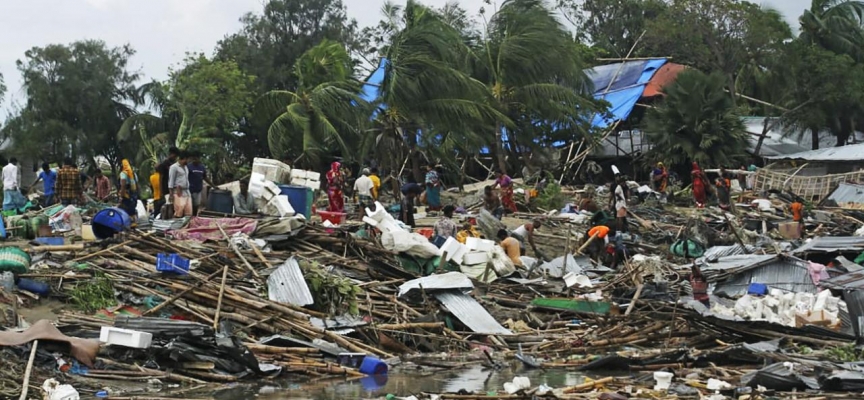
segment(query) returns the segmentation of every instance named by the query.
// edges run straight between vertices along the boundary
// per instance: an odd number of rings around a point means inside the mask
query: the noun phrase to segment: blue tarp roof
[[[361,91],[360,97],[367,102],[372,102],[376,100],[380,93],[380,87],[384,79],[386,68],[389,62],[386,58],[382,58],[377,69],[370,75],[364,84]]]
[[[587,70],[586,73],[594,85],[594,98],[603,99],[612,105],[608,111],[613,116],[607,119],[597,115],[592,122],[592,126],[598,128],[604,128],[616,121],[627,119],[644,91],[645,87],[654,75],[667,61],[666,59],[651,59],[625,62],[600,66]]]

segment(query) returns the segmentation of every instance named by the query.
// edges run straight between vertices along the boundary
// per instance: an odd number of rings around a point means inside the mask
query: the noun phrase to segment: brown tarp
[[[683,65],[672,63],[666,63],[653,75],[644,89],[642,97],[654,97],[662,94],[661,90],[668,84],[674,81],[679,73],[687,68]]]
[[[76,360],[89,367],[93,368],[93,363],[101,345],[98,340],[87,339],[83,339],[66,336],[47,320],[40,320],[23,332],[8,331],[0,332],[0,346],[19,346],[37,340],[42,340],[68,343],[70,346],[70,353]]]

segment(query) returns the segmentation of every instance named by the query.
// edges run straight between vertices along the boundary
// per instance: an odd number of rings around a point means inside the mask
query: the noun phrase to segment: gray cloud
[[[115,47],[128,43],[137,51],[131,65],[140,70],[146,79],[165,79],[169,67],[180,62],[186,52],[212,52],[217,41],[240,27],[238,20],[245,12],[261,10],[262,0],[151,0],[147,1],[123,0],[31,0],[25,1],[3,0],[3,11],[0,15],[0,72],[4,76],[9,90],[3,103],[6,110],[12,102],[23,102],[20,75],[15,66],[16,60],[21,59],[29,48],[55,43],[67,43],[83,39],[100,39]],[[374,25],[380,19],[383,0],[344,0],[351,17],[357,19],[361,26]],[[809,0],[767,0],[762,3],[775,8],[784,14],[793,26],[797,26],[797,18],[809,4]],[[461,4],[474,15],[483,4],[483,0],[460,0]],[[422,0],[427,5],[443,6],[448,0]]]

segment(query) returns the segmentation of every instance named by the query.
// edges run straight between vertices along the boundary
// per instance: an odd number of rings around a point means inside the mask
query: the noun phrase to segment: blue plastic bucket
[[[284,185],[279,185],[279,187],[281,194],[287,196],[290,204],[297,214],[301,214],[308,219],[311,219],[312,195],[312,190],[304,186]]]
[[[388,365],[384,362],[377,358],[373,356],[366,356],[363,361],[359,369],[360,372],[369,375],[386,375],[388,371]]]
[[[38,294],[43,296],[49,294],[50,290],[50,286],[44,282],[21,278],[17,281],[17,286],[19,289],[28,291],[32,293]]]
[[[92,226],[94,235],[99,239],[105,239],[110,238],[119,233],[129,228],[131,224],[130,216],[120,208],[113,207],[101,210],[93,217]]]

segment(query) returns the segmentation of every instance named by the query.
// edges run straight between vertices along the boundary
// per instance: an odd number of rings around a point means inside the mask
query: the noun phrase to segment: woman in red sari
[[[692,162],[693,169],[691,172],[693,193],[697,208],[703,208],[707,200],[706,189],[706,185],[707,179],[702,171],[696,162]]]
[[[513,183],[511,178],[500,171],[496,171],[496,176],[495,185],[501,188],[501,202],[505,210],[510,213],[514,213],[518,211],[513,197],[514,195]]]
[[[327,193],[328,197],[328,211],[341,213],[344,212],[344,199],[343,194],[344,176],[341,171],[341,163],[337,162],[332,162],[330,171],[327,172],[326,176],[328,183],[328,189]]]

